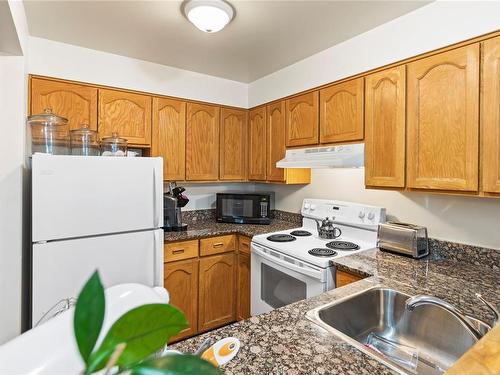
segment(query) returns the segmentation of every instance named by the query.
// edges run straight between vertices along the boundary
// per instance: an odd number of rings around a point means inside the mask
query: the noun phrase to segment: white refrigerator
[[[131,157],[112,157],[60,156],[36,154],[32,158],[32,222],[31,325],[36,324],[44,314],[60,301],[69,298],[76,298],[87,279],[97,268],[105,287],[128,282],[140,283],[151,286],[163,286],[163,182],[163,158]]]

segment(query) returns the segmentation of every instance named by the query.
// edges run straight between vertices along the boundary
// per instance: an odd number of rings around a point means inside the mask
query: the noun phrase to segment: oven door
[[[328,273],[330,270],[312,266],[295,259],[253,243],[252,242],[251,263],[251,316],[271,311],[274,309],[323,293],[327,290],[328,278]]]

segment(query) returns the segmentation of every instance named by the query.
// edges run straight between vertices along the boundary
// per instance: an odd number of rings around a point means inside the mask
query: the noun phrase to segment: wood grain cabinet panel
[[[200,239],[200,256],[204,256],[211,255],[228,252],[234,252],[237,246],[236,241],[236,235],[226,235],[224,236],[220,236]]]
[[[335,287],[338,288],[349,284],[363,279],[361,276],[353,274],[349,272],[338,270],[336,272],[336,283]]]
[[[442,53],[410,63],[407,67],[407,117],[408,155],[407,162],[408,184],[409,188],[466,191],[478,191],[478,185],[479,81],[479,44],[475,44]]]
[[[250,255],[245,253],[240,252],[237,257],[238,258],[237,269],[238,274],[237,279],[237,296],[236,319],[241,320],[246,319],[250,317],[250,275],[251,277],[250,268]]]
[[[285,177],[284,168],[276,168],[276,162],[284,158],[286,149],[285,142],[285,101],[279,101],[281,102],[274,103],[267,106],[267,180],[275,182],[285,182]]]
[[[52,112],[60,116],[67,118],[70,129],[75,129],[80,128],[82,124],[88,124],[91,129],[97,130],[97,105],[98,89],[90,86],[81,85],[73,83],[62,82],[37,78],[31,78],[31,106],[30,110],[31,114],[42,114],[46,108],[51,108]]]
[[[186,180],[200,181],[207,180],[217,180],[219,175],[219,125],[220,107],[216,106],[191,103],[187,103],[186,142]]]
[[[482,128],[482,167],[483,191],[487,193],[500,193],[500,36],[483,42],[482,90],[482,106],[481,110]]]
[[[228,253],[228,254],[209,256],[200,259],[199,306],[199,320],[198,325],[200,333],[215,328],[216,328],[234,321],[236,316],[235,312],[236,300],[236,284],[235,253]]]
[[[364,92],[363,81],[363,77],[330,86],[320,90],[320,143],[329,143],[362,140],[364,136],[363,117],[363,96]]]
[[[319,112],[319,91],[314,91],[309,93],[303,94],[286,100],[286,146],[302,146],[318,144]]]
[[[400,66],[369,75],[365,79],[365,182],[367,186],[382,187],[405,187],[405,138],[406,134],[405,107],[405,85],[405,66]]]
[[[189,327],[185,329],[171,339],[170,342],[179,340],[193,335],[198,332],[198,275],[199,259],[192,259],[188,260],[180,261],[164,264],[164,287],[168,290],[170,298],[169,303],[183,311],[189,323]]]
[[[248,180],[265,181],[266,179],[266,166],[267,168],[266,159],[267,161],[266,152],[267,147],[266,144],[266,107],[262,106],[249,111],[249,115],[248,119],[249,123],[248,142]]]
[[[185,135],[186,103],[183,101],[164,98],[153,98],[153,116],[152,139],[152,156],[163,156],[164,180],[185,180]]]
[[[245,180],[246,176],[246,151],[247,127],[247,111],[235,109],[221,108],[220,138],[220,180]]]
[[[151,144],[151,102],[152,100],[150,96],[115,90],[103,89],[99,89],[99,119],[98,128],[101,139],[102,138],[111,136],[113,132],[117,132],[120,137],[126,138],[131,145],[148,146]]]

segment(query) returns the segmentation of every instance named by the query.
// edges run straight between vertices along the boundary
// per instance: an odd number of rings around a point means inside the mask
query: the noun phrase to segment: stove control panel
[[[323,219],[327,217],[332,218],[336,223],[364,227],[368,229],[376,229],[379,223],[385,222],[386,218],[385,208],[360,204],[352,202],[316,199],[304,199],[302,206],[301,212],[303,216],[315,219]]]

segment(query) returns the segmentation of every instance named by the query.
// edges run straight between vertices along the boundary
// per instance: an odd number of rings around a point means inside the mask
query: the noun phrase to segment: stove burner
[[[336,256],[337,254],[337,252],[333,250],[326,248],[314,248],[310,250],[309,249],[308,253],[315,256],[323,257],[327,257]]]
[[[295,239],[297,238],[293,236],[288,234],[275,234],[267,237],[267,240],[274,242],[289,242],[297,240]]]
[[[311,236],[312,234],[311,232],[304,230],[295,230],[291,232],[290,231],[290,235],[301,237]]]
[[[351,242],[343,241],[334,241],[327,243],[326,246],[331,249],[350,251],[358,250],[360,247],[356,244]]]

